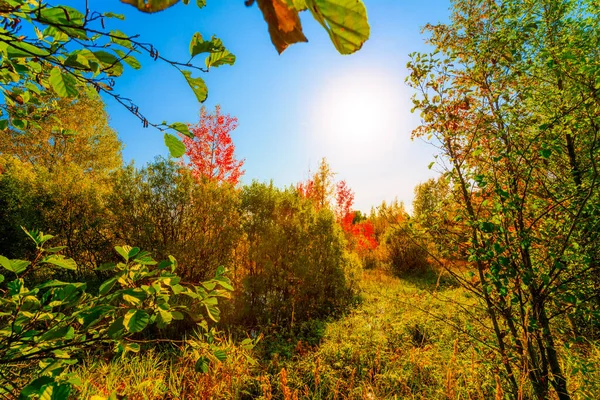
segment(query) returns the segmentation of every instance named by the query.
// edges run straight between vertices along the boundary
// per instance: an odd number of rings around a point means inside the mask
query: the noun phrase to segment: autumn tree
[[[492,342],[482,341],[493,349],[503,368],[502,380],[511,398],[522,398],[524,390],[540,400],[555,396],[562,400],[571,398],[557,334],[559,327],[574,313],[596,318],[594,284],[598,271],[600,238],[598,234],[600,191],[597,164],[599,158],[600,108],[597,86],[600,70],[590,66],[590,60],[597,60],[599,8],[593,1],[561,1],[545,0],[533,2],[475,0],[454,2],[452,23],[427,27],[435,54],[413,54],[408,82],[418,90],[414,101],[422,116],[422,125],[414,132],[415,136],[432,137],[438,145],[449,177],[458,190],[453,192],[460,220],[469,238],[468,258],[471,268],[471,277],[447,268],[471,293],[476,294],[487,313]]]
[[[317,210],[330,207],[335,191],[335,185],[334,180],[335,174],[324,156],[319,163],[317,171],[312,176],[309,170],[309,177],[306,181],[298,183],[297,189],[301,196],[312,201]]]
[[[200,180],[204,179],[236,185],[245,171],[241,169],[245,160],[237,160],[234,154],[235,146],[229,133],[238,127],[238,119],[227,114],[223,115],[219,106],[217,105],[214,113],[208,113],[205,107],[201,108],[199,124],[189,126],[193,134],[193,138],[183,136],[183,140],[186,147],[186,152],[189,162],[184,164],[190,169],[194,177]]]

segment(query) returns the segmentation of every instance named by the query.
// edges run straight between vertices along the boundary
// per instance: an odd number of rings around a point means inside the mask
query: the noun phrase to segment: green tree
[[[471,292],[478,295],[487,311],[495,341],[491,346],[497,353],[505,370],[503,378],[513,398],[519,398],[520,383],[526,378],[535,397],[546,400],[552,388],[560,400],[572,398],[561,362],[558,338],[559,322],[574,310],[592,313],[590,284],[598,272],[598,156],[599,99],[597,91],[600,69],[596,68],[598,32],[596,28],[600,10],[593,1],[507,1],[500,4],[493,1],[455,1],[451,25],[428,26],[436,53],[412,55],[409,83],[419,91],[414,101],[423,118],[423,124],[413,133],[417,136],[433,136],[441,148],[450,178],[458,190],[454,194],[459,208],[459,216],[469,234],[469,259],[476,277],[469,279],[449,269]]]

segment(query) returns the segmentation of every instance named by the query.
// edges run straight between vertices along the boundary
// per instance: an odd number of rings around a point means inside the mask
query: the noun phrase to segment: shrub
[[[97,294],[88,292],[86,283],[64,282],[54,279],[32,286],[25,278],[41,269],[76,269],[76,262],[59,254],[63,247],[46,248],[45,244],[53,236],[33,231],[26,234],[35,242],[36,254],[32,261],[9,259],[0,255],[0,264],[10,275],[0,275],[0,393],[5,397],[20,392],[22,398],[37,396],[41,398],[68,398],[71,388],[68,366],[73,364],[92,347],[112,346],[117,352],[139,351],[140,346],[132,337],[150,326],[165,327],[174,320],[183,319],[186,313],[202,326],[207,326],[203,315],[192,315],[192,309],[204,308],[209,319],[218,320],[218,297],[225,297],[232,288],[220,269],[215,277],[199,286],[180,285],[180,277],[175,274],[177,263],[173,257],[159,263],[153,260],[148,253],[126,246],[115,248],[125,262],[105,264],[97,269],[112,274],[100,286]],[[191,307],[183,307],[177,300],[178,296],[193,299]],[[206,357],[198,359],[198,368],[203,371],[210,360]],[[15,278],[2,285],[8,276]]]
[[[189,171],[172,161],[158,158],[155,162],[140,170],[135,170],[131,165],[115,176],[115,190],[109,201],[109,207],[113,215],[113,225],[118,241],[135,243],[162,258],[172,254],[179,262],[181,276],[188,281],[198,283],[213,275],[219,266],[233,267],[234,251],[242,234],[240,221],[239,200],[236,188],[228,184],[195,179]]]
[[[387,254],[388,263],[389,267],[394,274],[398,276],[409,273],[419,273],[427,271],[430,267],[427,256],[427,248],[417,242],[418,238],[413,237],[405,224],[400,224],[402,225],[390,227],[384,236],[385,251]]]
[[[243,224],[247,239],[246,253],[241,259],[240,271],[243,278],[243,287],[239,295],[239,309],[236,317],[249,324],[262,323],[290,324],[331,313],[348,303],[352,298],[360,265],[358,261],[347,253],[345,238],[331,211],[323,209],[317,212],[311,202],[301,197],[295,189],[280,190],[273,186],[255,182],[242,190]]]

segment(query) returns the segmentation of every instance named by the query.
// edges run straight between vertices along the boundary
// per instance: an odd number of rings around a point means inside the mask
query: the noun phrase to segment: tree
[[[540,400],[548,398],[551,389],[560,400],[571,399],[560,358],[560,346],[557,341],[557,326],[574,310],[598,317],[592,306],[594,277],[598,274],[600,180],[597,165],[600,149],[598,141],[600,104],[596,83],[600,78],[600,71],[589,64],[596,56],[598,6],[592,1],[550,1],[524,2],[462,1],[455,2],[452,24],[428,26],[435,54],[413,54],[409,83],[419,91],[414,100],[423,118],[422,125],[414,132],[414,136],[432,136],[441,148],[451,181],[458,189],[453,195],[459,207],[458,215],[469,235],[469,258],[474,273],[469,277],[448,269],[467,289],[478,296],[487,312],[495,341],[492,345],[504,367],[504,380],[513,398],[519,398],[523,389],[519,383],[528,380],[532,394]]]
[[[332,196],[335,194],[335,185],[333,179],[335,175],[327,161],[323,156],[319,164],[318,170],[304,182],[300,182],[297,186],[297,189],[301,196],[312,201],[314,206],[318,210],[331,207]]]
[[[44,113],[39,116],[37,123],[24,130],[12,129],[8,128],[0,137],[0,154],[15,157],[22,162],[45,168],[49,171],[57,173],[71,164],[95,179],[106,179],[109,174],[122,166],[121,150],[122,146],[115,131],[108,125],[108,118],[103,101],[96,96],[90,97],[83,95],[76,99],[61,99],[46,95],[40,99]],[[14,110],[9,109],[9,114],[13,114]]]
[[[205,107],[202,107],[198,124],[190,126],[190,130],[193,134],[194,138],[183,137],[183,141],[186,146],[186,154],[189,159],[189,163],[185,164],[191,171],[194,177],[200,180],[205,179],[218,182],[226,182],[233,185],[237,185],[244,172],[242,168],[244,160],[236,160],[234,153],[235,149],[230,132],[237,128],[238,124],[237,118],[221,114],[221,107],[217,105],[214,113],[208,113]]]

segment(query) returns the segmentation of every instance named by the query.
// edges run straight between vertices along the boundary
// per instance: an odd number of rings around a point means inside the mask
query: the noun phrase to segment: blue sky
[[[293,45],[280,56],[271,44],[266,25],[257,6],[246,8],[241,0],[208,0],[205,9],[198,9],[192,0],[188,6],[180,4],[160,13],[148,15],[113,0],[90,0],[90,8],[99,11],[111,11],[124,14],[126,21],[109,20],[107,29],[119,29],[128,34],[140,34],[140,40],[151,43],[165,56],[173,60],[186,61],[189,57],[189,41],[196,31],[207,37],[217,35],[237,58],[236,65],[215,68],[203,76],[209,88],[209,98],[204,104],[210,109],[219,103],[223,111],[239,118],[239,127],[232,133],[238,157],[246,160],[244,182],[273,180],[279,186],[290,185],[307,178],[309,169],[314,170],[322,157],[326,157],[339,179],[344,179],[356,193],[355,207],[364,211],[396,197],[410,206],[414,185],[434,175],[427,167],[433,159],[435,148],[419,141],[410,141],[410,132],[419,122],[418,115],[411,114],[411,89],[404,84],[408,54],[414,51],[429,51],[419,30],[426,24],[448,21],[450,0],[366,0],[372,36],[358,53],[348,56],[338,55],[325,32],[306,11],[301,14],[303,28],[309,42]],[[134,100],[144,114],[155,122],[197,122],[200,106],[182,76],[168,64],[142,58],[143,68],[139,71],[130,70],[117,80],[115,91]],[[111,120],[125,146],[124,157],[126,161],[134,160],[138,166],[167,153],[161,133],[152,128],[144,129],[136,118],[114,101],[107,99],[107,107]],[[68,0],[69,4],[81,10],[84,6],[84,0]]]

